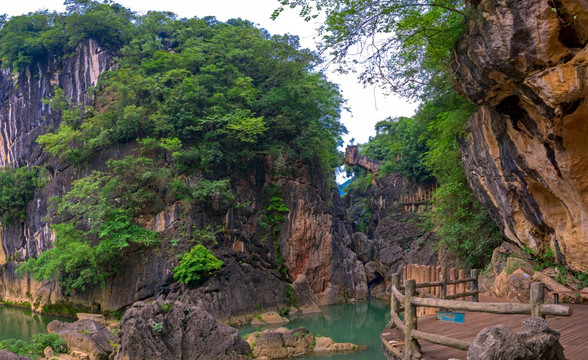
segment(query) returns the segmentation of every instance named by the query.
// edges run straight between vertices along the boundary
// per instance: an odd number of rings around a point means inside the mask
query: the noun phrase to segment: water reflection
[[[300,358],[317,360],[326,357],[335,360],[386,360],[381,350],[380,343],[380,334],[390,319],[388,302],[373,300],[368,300],[352,304],[339,304],[323,307],[323,314],[310,314],[295,318],[291,317],[290,322],[286,327],[291,329],[303,326],[314,334],[331,337],[337,342],[350,342],[360,345],[366,345],[368,349],[358,352],[326,356],[322,355],[316,355]],[[256,329],[250,326],[238,329],[243,335]]]
[[[53,320],[58,319],[64,321],[70,321],[72,320],[48,316],[42,316],[27,309],[23,309],[0,305],[0,340],[11,338],[15,338],[29,341],[35,335],[41,333],[46,333],[46,325]]]

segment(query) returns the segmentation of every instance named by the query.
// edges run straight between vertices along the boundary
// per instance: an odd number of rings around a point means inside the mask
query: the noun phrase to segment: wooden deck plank
[[[500,324],[504,325],[516,332],[522,329],[522,322],[530,316],[523,315],[501,315],[466,312],[466,324],[459,324],[436,321],[435,316],[426,316],[418,319],[418,330],[460,339],[472,341],[480,331],[487,327]],[[569,360],[585,360],[588,353],[588,305],[570,305],[575,313],[570,317],[547,316],[547,320],[551,328],[560,332],[560,341],[564,349],[565,356]],[[466,359],[466,352],[438,345],[420,341],[422,352],[425,360],[445,360],[449,358]],[[387,336],[386,340],[404,341],[404,334],[398,329],[391,331],[391,335]],[[506,302],[503,300],[481,295],[480,302]]]

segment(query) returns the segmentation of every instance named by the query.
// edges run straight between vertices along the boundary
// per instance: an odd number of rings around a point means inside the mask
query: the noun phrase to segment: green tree
[[[207,249],[202,245],[196,245],[189,252],[184,254],[181,258],[178,266],[173,269],[173,275],[175,280],[186,283],[190,283],[192,281],[199,280],[202,276],[207,275],[221,268],[223,264],[223,262],[217,258]]]
[[[26,206],[33,198],[35,190],[44,185],[44,176],[45,172],[40,168],[36,167],[34,168],[26,167],[14,168],[10,166],[4,168],[0,168],[0,221],[3,226],[15,221],[24,219],[26,215]]]
[[[278,0],[281,6],[273,12],[274,19],[287,7],[299,8],[301,16],[308,20],[321,14],[325,15],[325,23],[318,29],[323,39],[319,49],[331,56],[338,65],[340,71],[359,70],[359,80],[367,84],[377,83],[391,91],[414,98],[431,97],[433,88],[448,87],[451,83],[450,59],[454,44],[462,35],[468,11],[464,0],[394,0],[383,2],[367,0]]]

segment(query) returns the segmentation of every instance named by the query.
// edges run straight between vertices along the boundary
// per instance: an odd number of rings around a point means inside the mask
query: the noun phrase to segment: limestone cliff
[[[120,271],[109,280],[105,288],[95,287],[66,297],[55,282],[39,283],[27,278],[18,278],[14,272],[19,263],[48,249],[55,240],[50,224],[55,211],[48,206],[48,198],[62,195],[71,189],[72,181],[88,175],[93,170],[104,170],[108,159],[118,159],[133,153],[137,144],[123,144],[100,150],[83,167],[67,166],[50,159],[35,141],[38,136],[52,129],[60,121],[41,100],[52,95],[54,85],[63,88],[65,95],[81,104],[93,104],[88,90],[96,84],[101,73],[115,65],[111,52],[102,50],[93,40],[81,44],[73,56],[64,60],[44,59],[17,77],[2,69],[0,76],[0,166],[44,165],[49,171],[47,184],[35,193],[34,199],[28,204],[26,219],[0,227],[0,300],[32,304],[38,311],[45,305],[65,303],[89,310],[112,311],[150,297],[161,294],[174,298],[183,295],[185,300],[198,304],[217,317],[233,317],[257,311],[257,306],[276,310],[285,307],[287,280],[279,271],[278,251],[282,255],[288,275],[292,280],[303,273],[322,303],[342,301],[347,296],[360,299],[368,296],[364,267],[349,246],[351,242],[351,229],[333,180],[334,174],[326,174],[317,164],[305,163],[290,164],[297,170],[289,175],[276,176],[275,161],[269,157],[252,162],[246,172],[232,172],[231,188],[244,206],[227,209],[211,206],[188,210],[179,203],[170,204],[163,212],[144,214],[137,222],[162,234],[163,241],[160,249],[148,250],[132,246],[123,251]],[[191,287],[174,284],[171,270],[178,264],[177,253],[190,248],[188,243],[172,244],[171,240],[183,229],[205,226],[209,224],[224,229],[211,246],[214,252],[226,264],[214,276]],[[280,228],[279,244],[275,246],[258,225],[267,205],[267,194],[263,192],[269,186],[279,187],[285,205],[290,210]]]
[[[480,107],[467,123],[470,133],[462,144],[464,166],[473,189],[507,237],[520,245],[527,245],[536,252],[543,252],[549,246],[560,262],[579,272],[588,270],[588,124],[588,72],[588,2],[579,0],[546,1],[542,0],[483,0],[470,2],[472,17],[454,60],[454,66],[459,78],[457,90]]]
[[[415,184],[405,177],[397,173],[391,174],[378,176],[377,181],[367,188],[351,188],[344,199],[350,221],[355,232],[352,237],[352,247],[359,259],[364,264],[369,293],[372,297],[387,298],[385,291],[392,274],[402,271],[404,265],[413,264],[436,265],[440,259],[435,244],[438,240],[434,233],[426,223],[426,218],[422,212],[427,205],[427,201],[411,201],[411,194],[426,189],[430,189],[431,184]],[[442,253],[441,259],[443,263],[447,262]]]

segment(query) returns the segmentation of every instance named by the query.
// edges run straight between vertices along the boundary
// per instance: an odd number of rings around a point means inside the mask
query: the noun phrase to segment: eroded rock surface
[[[552,2],[541,0],[483,0],[470,2],[473,15],[464,38],[459,47],[454,63],[459,78],[457,90],[480,107],[468,121],[469,135],[462,144],[464,166],[472,188],[507,237],[520,245],[526,245],[536,252],[544,252],[547,246],[551,249],[559,262],[575,270],[588,271],[588,121],[588,74],[585,69],[588,64],[588,5],[585,1],[567,0]]]
[[[538,318],[530,318],[523,321],[522,330],[518,332],[514,332],[503,325],[499,325],[487,328],[478,334],[467,353],[467,360],[500,360],[504,359],[521,360],[565,360],[563,348],[559,342],[559,332],[549,328],[548,324],[544,319]]]
[[[154,360],[165,359],[170,360],[193,359],[244,360],[249,359],[250,347],[234,328],[221,324],[205,311],[197,307],[188,305],[178,301],[168,301],[158,300],[150,304],[143,302],[136,302],[125,314],[120,325],[121,330],[118,336],[119,348],[114,359],[119,360]]]
[[[303,313],[312,313],[321,312],[319,305],[319,301],[312,290],[306,278],[303,274],[299,274],[296,280],[292,284],[292,288],[294,292],[296,300],[295,306],[297,310]]]
[[[108,360],[110,355],[114,350],[112,345],[114,338],[110,330],[100,323],[89,319],[85,319],[71,323],[67,323],[55,320],[48,324],[47,329],[48,333],[55,333],[66,340],[68,351],[86,354],[90,360]]]
[[[23,357],[13,353],[7,350],[0,350],[0,360],[29,360],[27,357]]]

